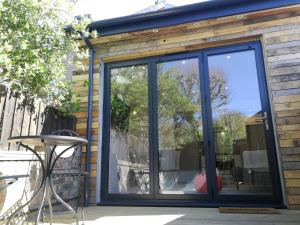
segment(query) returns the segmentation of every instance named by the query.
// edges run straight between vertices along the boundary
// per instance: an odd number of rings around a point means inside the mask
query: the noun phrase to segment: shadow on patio
[[[300,220],[300,211],[292,210],[280,210],[281,214],[222,214],[218,212],[218,209],[214,208],[165,208],[159,207],[106,207],[101,206],[97,207],[93,207],[85,208],[85,225],[120,225],[179,225],[242,225],[298,225]],[[54,225],[58,225],[73,224],[73,221],[70,216],[66,214],[55,216]]]

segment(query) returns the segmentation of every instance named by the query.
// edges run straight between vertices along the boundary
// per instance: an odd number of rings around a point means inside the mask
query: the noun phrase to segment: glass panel
[[[210,84],[212,110],[216,160],[216,171],[217,175],[218,191],[222,193],[231,194],[237,193],[240,194],[246,193],[259,194],[271,194],[272,190],[268,162],[265,131],[265,124],[264,113],[262,110],[257,75],[255,56],[255,52],[251,50],[240,52],[216,55],[208,57]]]
[[[109,156],[109,193],[114,193],[125,194],[129,193],[134,194],[149,194],[149,166],[148,121],[148,70],[146,65],[133,66],[111,69],[111,97],[110,101],[111,105],[110,147]]]
[[[160,193],[167,194],[194,194],[207,192],[204,154],[203,147],[203,131],[201,109],[200,82],[199,77],[199,68],[198,59],[189,59],[160,63],[157,65],[158,75],[158,117],[159,139],[159,181]]]

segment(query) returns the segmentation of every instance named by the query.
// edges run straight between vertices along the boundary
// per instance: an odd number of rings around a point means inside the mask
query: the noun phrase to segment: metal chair
[[[81,164],[81,146],[78,146],[61,155],[60,159],[56,162],[53,172],[54,172],[52,176],[54,178],[76,177],[80,177],[79,178],[88,176],[88,172],[82,171]],[[79,195],[77,198],[77,202],[76,211],[78,211],[79,205],[81,205],[82,216],[82,224],[84,224],[84,212],[83,208],[84,202],[84,197],[85,189],[80,190],[81,188],[81,184],[80,186],[81,181],[79,179]],[[65,129],[61,129],[51,133],[51,135],[57,135],[72,136],[74,137],[79,136],[76,132],[69,130]],[[56,147],[53,154],[55,155],[59,155],[65,147],[61,146],[63,148],[57,147]],[[83,199],[82,200],[81,204],[80,203],[80,199]]]

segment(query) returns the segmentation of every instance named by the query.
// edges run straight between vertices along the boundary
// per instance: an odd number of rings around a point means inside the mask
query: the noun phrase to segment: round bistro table
[[[55,199],[68,209],[73,215],[76,221],[76,224],[79,225],[78,218],[74,209],[68,204],[58,195],[53,187],[52,180],[53,171],[56,163],[59,158],[66,152],[70,150],[73,150],[77,147],[87,144],[87,140],[83,138],[77,137],[68,136],[52,135],[40,135],[38,136],[17,136],[9,138],[9,142],[13,142],[16,143],[30,151],[37,157],[41,165],[42,171],[42,177],[41,182],[36,192],[32,195],[31,199],[14,211],[14,213],[9,217],[7,221],[7,225],[9,225],[12,218],[21,210],[36,198],[41,191],[43,191],[42,201],[39,206],[38,213],[35,221],[35,225],[39,222],[43,207],[45,202],[46,196],[48,201],[50,217],[50,224],[52,224],[52,217],[53,217],[51,201],[52,194],[55,198]],[[60,151],[58,155],[54,154],[55,150],[57,146],[66,146],[66,148]],[[44,154],[44,159],[42,158],[41,154]],[[30,147],[34,145],[34,148]]]

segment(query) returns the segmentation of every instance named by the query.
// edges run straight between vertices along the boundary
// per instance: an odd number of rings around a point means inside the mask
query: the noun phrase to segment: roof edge
[[[273,0],[208,0],[208,1],[187,5],[151,12],[141,14],[137,14],[109,19],[92,22],[89,26],[89,30],[96,30],[101,36],[105,36],[117,34],[151,29],[169,26],[215,18],[251,12],[300,4],[300,0],[283,0],[285,1]]]

